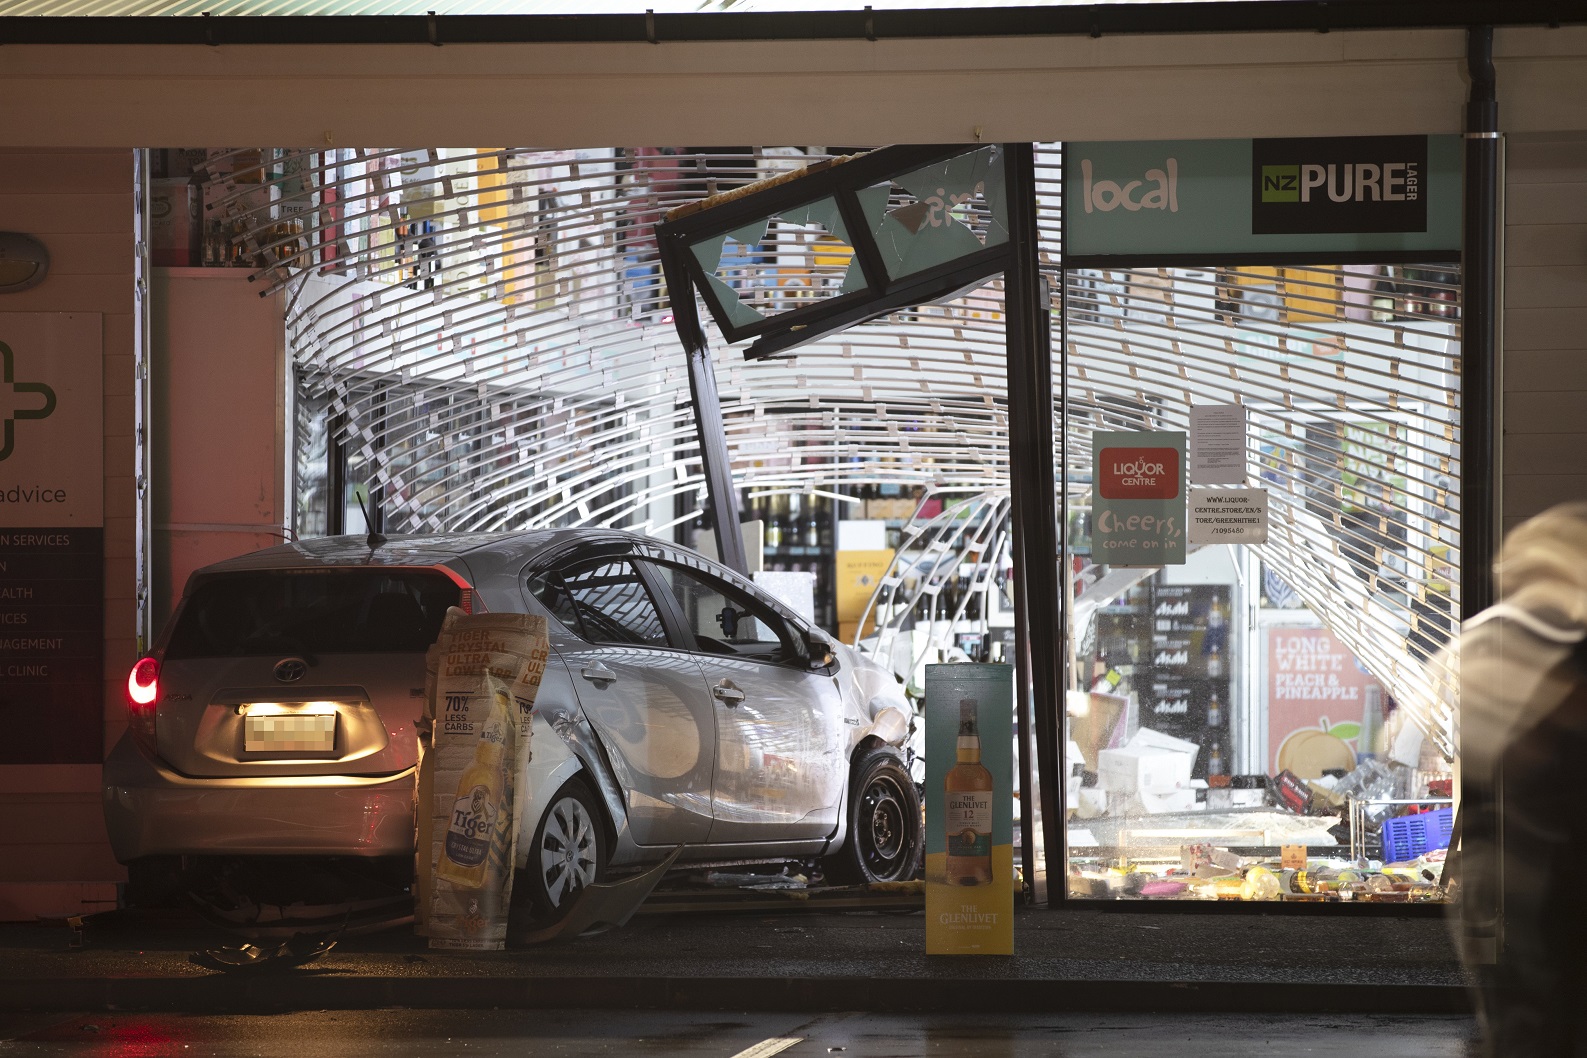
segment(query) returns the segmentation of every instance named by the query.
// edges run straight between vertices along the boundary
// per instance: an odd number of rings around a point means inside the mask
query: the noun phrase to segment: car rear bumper
[[[127,862],[153,855],[310,855],[387,856],[412,854],[414,839],[415,768],[382,777],[190,778],[173,772],[151,759],[130,737],[122,738],[104,763],[103,808],[112,848],[118,861]]]

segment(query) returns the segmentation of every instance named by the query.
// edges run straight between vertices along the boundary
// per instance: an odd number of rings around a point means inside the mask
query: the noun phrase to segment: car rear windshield
[[[439,571],[418,569],[257,570],[213,575],[196,585],[186,602],[166,648],[167,659],[259,655],[278,653],[332,654],[378,652],[423,653],[436,639],[447,608],[459,603],[460,591],[455,583]]]

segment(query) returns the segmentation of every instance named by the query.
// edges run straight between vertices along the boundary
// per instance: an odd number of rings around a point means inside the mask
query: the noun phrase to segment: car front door
[[[715,702],[704,690],[700,668],[692,654],[672,648],[654,598],[630,559],[619,557],[576,562],[529,576],[525,587],[565,626],[566,634],[554,635],[553,643],[572,674],[580,705],[604,743],[626,802],[630,832],[641,846],[707,842],[712,822],[712,787],[716,733]]]
[[[830,834],[837,823],[848,768],[841,694],[832,676],[810,671],[799,630],[751,590],[686,564],[643,562],[667,588],[680,613],[685,641],[701,669],[715,710],[717,737],[711,840],[713,844],[809,839]]]

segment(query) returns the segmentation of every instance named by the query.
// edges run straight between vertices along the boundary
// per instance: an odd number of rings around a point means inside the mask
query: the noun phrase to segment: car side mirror
[[[836,657],[831,643],[822,638],[812,635],[807,635],[805,639],[806,654],[811,670],[820,670],[832,668],[836,662]]]

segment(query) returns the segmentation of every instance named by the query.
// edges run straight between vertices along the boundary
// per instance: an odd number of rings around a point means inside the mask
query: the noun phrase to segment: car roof
[[[499,567],[575,543],[628,542],[647,539],[632,533],[605,529],[544,529],[506,532],[394,534],[371,546],[370,538],[362,534],[299,539],[207,565],[197,572],[205,574],[254,570],[322,567],[329,566],[368,567],[434,566],[451,564],[460,558],[472,566]]]
[[[751,589],[798,627],[809,627],[809,622],[780,600],[758,588],[751,580],[685,547],[642,534],[616,529],[577,527],[571,528],[469,533],[393,534],[372,546],[367,535],[346,535],[300,539],[217,562],[193,572],[194,581],[215,574],[276,569],[448,566],[460,566],[474,584],[482,578],[505,572],[516,573],[532,560],[542,557],[549,563],[574,550],[589,554],[607,544],[621,551],[681,562],[704,569]]]

